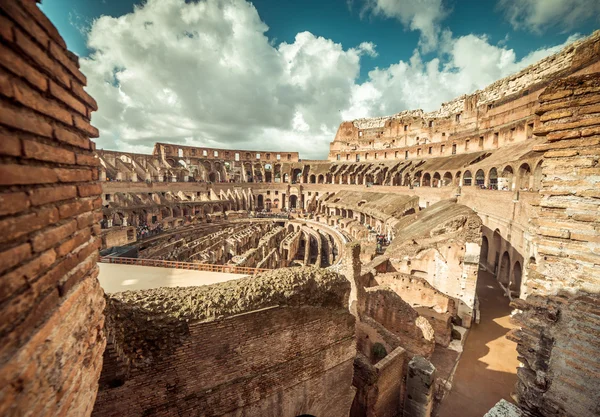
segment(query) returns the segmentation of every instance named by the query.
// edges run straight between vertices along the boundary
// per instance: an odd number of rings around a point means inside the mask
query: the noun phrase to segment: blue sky
[[[453,97],[476,90],[558,50],[567,42],[589,34],[599,27],[600,2],[590,0],[522,0],[259,0],[249,3],[244,0],[148,0],[134,13],[135,0],[44,0],[40,6],[58,28],[70,49],[82,57],[82,67],[89,80],[88,90],[99,100],[100,110],[92,120],[101,130],[100,147],[148,151],[153,140],[230,147],[266,148],[295,146],[308,157],[323,157],[341,119],[391,114],[410,108],[433,109]],[[185,40],[180,33],[195,33]],[[240,126],[247,126],[246,133],[240,133]]]

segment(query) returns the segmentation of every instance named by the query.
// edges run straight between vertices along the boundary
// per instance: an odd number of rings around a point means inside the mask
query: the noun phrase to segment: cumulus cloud
[[[365,0],[363,13],[371,13],[375,15],[398,19],[404,26],[414,31],[420,31],[421,37],[419,45],[424,52],[430,52],[435,49],[438,43],[438,37],[441,31],[440,24],[443,19],[448,15],[449,11],[445,6],[443,0]]]
[[[410,60],[372,71],[365,82],[358,83],[361,58],[376,56],[376,46],[368,41],[347,49],[340,44],[308,32],[298,33],[293,42],[274,44],[265,35],[267,28],[252,4],[244,0],[210,0],[187,3],[183,0],[149,0],[132,13],[116,18],[104,16],[93,22],[88,35],[88,47],[95,52],[81,60],[81,68],[88,78],[88,91],[99,102],[99,109],[93,116],[92,123],[100,129],[101,135],[97,142],[98,148],[127,150],[134,152],[149,152],[156,141],[233,149],[298,150],[304,158],[322,158],[327,155],[329,144],[343,119],[391,114],[410,108],[436,109],[442,102],[482,87],[558,50],[560,46],[537,51],[518,61],[513,51],[499,44],[493,46],[485,36],[471,35],[455,38],[447,31],[439,33],[438,40],[443,61],[437,58],[424,62],[420,51],[416,50]]]
[[[446,32],[441,48],[448,56],[448,60],[444,62],[437,58],[424,62],[419,51],[415,51],[409,61],[402,61],[387,68],[373,70],[369,73],[367,81],[360,85],[355,85],[352,92],[352,106],[342,113],[344,119],[352,119],[361,117],[389,115],[403,110],[420,108],[426,111],[436,110],[441,103],[485,87],[499,79],[519,71],[545,57],[557,52],[565,46],[577,39],[580,35],[573,35],[563,44],[537,50],[518,60],[514,51],[501,45],[492,45],[486,36],[469,35],[453,38],[450,32]]]
[[[600,20],[600,2],[597,0],[521,0],[517,1],[511,0],[498,0],[498,8],[503,11],[507,19],[515,29],[523,29],[535,32],[540,33],[550,28],[557,28],[563,30],[569,30],[575,28],[583,22],[592,19]]]

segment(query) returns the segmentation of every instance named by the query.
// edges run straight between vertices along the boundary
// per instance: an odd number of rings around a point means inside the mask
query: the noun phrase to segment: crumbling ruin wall
[[[355,393],[351,386],[355,353],[354,318],[348,311],[349,281],[337,273],[315,268],[295,268],[272,271],[252,277],[209,286],[150,290],[112,294],[108,300],[107,313],[107,330],[118,355],[107,355],[104,369],[116,377],[101,387],[94,411],[95,416],[131,415],[166,416],[190,415],[200,410],[207,415],[220,416],[258,415],[263,416],[295,416],[305,414],[320,416],[347,416]],[[115,372],[115,362],[121,363],[121,372]]]
[[[529,264],[529,295],[526,301],[516,300],[512,305],[519,310],[514,319],[522,327],[511,334],[510,338],[518,343],[519,358],[524,365],[518,369],[517,393],[521,407],[537,415],[578,417],[600,415],[600,364],[598,360],[598,347],[600,343],[600,241],[599,237],[600,217],[600,165],[600,73],[565,79],[552,83],[540,97],[540,115],[544,124],[535,133],[547,137],[547,143],[538,147],[544,154],[541,199],[534,239],[535,258]]]
[[[96,265],[99,243],[99,215],[101,186],[97,183],[97,162],[90,137],[97,137],[97,130],[90,125],[91,112],[96,110],[96,102],[83,90],[86,80],[79,70],[77,58],[66,49],[66,44],[33,0],[0,0],[0,215],[0,415],[5,416],[85,416],[90,415],[97,390],[105,339],[102,329],[104,301],[97,277],[98,269]]]

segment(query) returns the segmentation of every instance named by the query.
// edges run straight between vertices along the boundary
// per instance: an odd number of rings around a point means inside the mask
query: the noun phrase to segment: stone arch
[[[493,234],[492,239],[492,253],[495,253],[494,258],[494,265],[493,263],[494,272],[497,272],[499,261],[499,256],[501,248],[502,242],[502,238],[499,229],[496,229]]]
[[[322,175],[319,175],[317,181],[319,184],[323,184],[324,182],[324,177],[325,179],[324,175],[320,174]]]
[[[517,296],[520,295],[521,284],[522,280],[522,269],[520,261],[516,261],[513,266],[512,270],[513,270],[512,274],[511,285],[511,291],[517,295]]]
[[[475,185],[479,187],[485,186],[485,174],[483,170],[482,169],[478,169],[475,176]]]
[[[508,287],[510,283],[510,270],[511,262],[509,252],[505,251],[502,256],[498,273],[497,277],[498,281],[504,285],[504,286]]]
[[[456,186],[460,186],[461,184],[461,177],[462,173],[463,172],[459,171],[455,174],[454,181],[454,185]]]
[[[490,188],[493,189],[497,189],[498,187],[498,175],[496,167],[492,167],[489,172],[488,175],[488,183]]]
[[[213,172],[211,172],[208,176],[208,181],[213,182],[217,182],[217,173]]]
[[[452,175],[450,172],[446,172],[443,177],[442,180],[442,186],[448,186],[452,184]]]
[[[433,176],[431,186],[434,187],[440,187],[441,185],[441,176],[439,172],[435,172]]]
[[[487,261],[489,253],[489,244],[488,240],[486,236],[482,236],[482,241],[480,255],[480,263],[481,263],[485,266],[487,266]]]
[[[542,160],[540,160],[536,165],[533,174],[533,191],[537,191],[541,190],[542,184],[542,180],[543,176],[542,171]]]
[[[316,183],[316,176],[313,174],[312,173],[309,177],[309,183],[314,184]]]
[[[465,186],[469,186],[473,185],[473,180],[471,172],[472,171],[466,170],[463,175],[463,180],[462,185]]]
[[[297,195],[290,195],[290,208],[294,209],[297,208],[298,208],[298,199]]]
[[[427,173],[424,173],[421,181],[421,185],[422,187],[431,186],[431,174]]]
[[[262,194],[258,194],[257,197],[257,206],[256,204],[257,209],[262,209],[264,206],[264,198]]]
[[[505,189],[512,190],[513,188],[513,183],[514,171],[511,165],[506,165],[502,171],[502,178],[504,178],[506,183],[503,187],[507,187],[502,189]]]
[[[516,188],[519,190],[528,190],[530,187],[531,173],[531,169],[528,163],[524,163],[519,167],[516,182]]]

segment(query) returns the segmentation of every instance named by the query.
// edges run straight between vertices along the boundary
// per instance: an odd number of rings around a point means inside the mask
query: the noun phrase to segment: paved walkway
[[[516,369],[519,363],[517,359],[516,344],[505,338],[506,333],[515,327],[509,323],[510,310],[508,298],[504,297],[502,290],[492,274],[481,271],[478,279],[477,290],[481,315],[480,323],[473,326],[470,331],[455,375],[452,389],[441,405],[438,417],[480,417],[484,415],[502,398],[513,402],[510,396],[516,382]]]
[[[112,293],[133,290],[149,289],[161,287],[180,287],[206,285],[241,278],[248,275],[246,275],[188,270],[169,268],[99,263],[100,270],[99,279],[101,285],[106,293]]]

